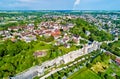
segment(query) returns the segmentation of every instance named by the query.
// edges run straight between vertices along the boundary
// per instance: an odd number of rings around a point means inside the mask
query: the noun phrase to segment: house
[[[36,51],[33,55],[36,57],[44,57],[47,53],[44,51]]]
[[[65,33],[62,40],[63,42],[63,44],[68,42],[70,39],[70,38],[67,33]]]
[[[17,31],[21,28],[17,26],[12,26],[14,27],[9,27],[8,29],[9,31],[14,30],[12,31]]]
[[[73,28],[74,26],[74,24],[70,23],[66,25],[68,26],[66,27]]]
[[[75,42],[77,44],[81,43],[80,42],[80,37],[78,36],[73,36],[72,38],[73,42]]]
[[[61,35],[61,33],[59,29],[55,29],[52,33],[51,31],[51,35],[56,39]]]
[[[32,32],[34,30],[34,26],[27,26],[27,30]]]
[[[0,31],[0,35],[1,35],[5,32],[2,31]]]
[[[51,36],[51,32],[53,31],[50,30],[46,30],[44,36],[48,37]]]
[[[115,61],[116,63],[120,65],[120,58],[116,58]]]
[[[62,26],[63,31],[68,31],[69,29],[70,28],[66,26]]]
[[[41,30],[34,30],[33,33],[37,35],[41,35],[43,31]]]
[[[66,48],[70,48],[70,44],[65,43],[64,45]]]
[[[18,41],[14,38],[9,39],[13,42],[14,42]]]
[[[36,39],[37,41],[36,36],[30,35],[32,36],[25,36],[21,38],[26,42],[36,41]]]

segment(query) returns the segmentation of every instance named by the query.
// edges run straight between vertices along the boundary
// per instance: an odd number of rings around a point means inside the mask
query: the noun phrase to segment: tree
[[[46,42],[50,42],[54,41],[54,37],[52,36],[49,37],[45,39]]]
[[[108,46],[106,43],[102,43],[101,48],[105,49],[109,47]]]
[[[36,21],[35,20],[34,25],[35,29],[39,28],[38,27],[38,22]]]
[[[96,64],[91,67],[91,68],[94,72],[99,73],[104,72],[107,67],[108,69],[108,66],[107,65],[103,63],[97,62]]]
[[[91,37],[90,36],[89,41],[93,42],[95,40]]]
[[[4,44],[0,44],[0,57],[2,57],[6,55],[7,55],[6,50],[6,45]]]
[[[2,79],[3,77],[3,71],[0,71],[0,78]]]

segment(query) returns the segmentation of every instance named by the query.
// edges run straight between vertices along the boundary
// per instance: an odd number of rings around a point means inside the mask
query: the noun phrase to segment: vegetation
[[[73,75],[68,78],[69,79],[101,79],[98,75],[89,69],[85,68],[83,68],[77,72]]]
[[[108,55],[104,53],[103,53],[99,55],[94,56],[96,57],[94,58],[93,58],[91,62],[87,64],[86,63],[86,68],[85,69],[83,68],[78,71],[69,77],[67,78],[70,79],[119,79],[120,77],[120,73],[119,75],[120,69],[116,63],[112,62],[110,62],[111,56]]]
[[[98,62],[94,65],[92,65],[94,66],[90,68],[95,72],[98,73],[104,72],[107,67],[108,69],[108,66],[107,65],[103,63]]]
[[[102,48],[108,51],[109,51],[114,54],[118,56],[120,56],[120,40],[114,42],[112,43],[108,43],[110,44],[103,43],[101,47]]]
[[[89,43],[85,40],[80,40],[80,44],[84,44]]]
[[[58,77],[61,79],[64,77],[69,77],[70,75],[71,73],[71,75],[75,73],[76,71],[81,70],[79,71],[83,70],[81,71],[86,70],[86,67],[84,67],[88,61],[88,59],[91,59],[90,56],[93,56],[97,54],[95,50],[94,52],[90,53],[91,54],[84,55],[78,58],[74,61],[69,63],[66,65],[65,66],[68,67],[64,69],[64,68],[61,70],[53,74],[46,79],[58,79]],[[60,67],[65,67],[63,66],[65,65],[61,65]],[[72,63],[76,62],[78,63],[74,64]],[[85,58],[85,60],[83,60],[80,59],[82,59]],[[70,65],[72,64],[72,65],[73,66],[68,66]],[[80,61],[79,63],[79,60],[82,60]],[[82,67],[84,68],[81,68]]]
[[[0,40],[0,78],[5,78],[9,76],[14,76],[14,75],[23,71],[33,66],[40,64],[45,61],[53,59],[59,56],[61,56],[71,51],[76,50],[80,48],[82,48],[82,46],[75,46],[75,44],[73,44],[73,41],[70,41],[71,46],[70,48],[66,48],[66,47],[62,45],[58,46],[54,46],[54,37],[45,35],[47,36],[39,37],[37,34],[37,41],[33,41],[29,43],[19,40],[13,42],[9,40],[3,41]],[[71,76],[68,74],[72,73],[73,75],[69,78],[72,79],[80,79],[78,78],[85,79],[97,79],[95,78],[102,79],[113,79],[115,78],[110,75],[114,73],[112,71],[116,74],[115,77],[119,79],[120,76],[119,71],[120,73],[119,68],[114,65],[115,68],[113,68],[117,71],[112,70],[112,69],[111,65],[113,65],[113,64],[109,64],[109,62],[110,56],[105,56],[107,55],[99,52],[101,51],[94,51],[93,53],[86,55],[76,59],[74,62],[77,61],[77,63],[72,66],[66,66],[68,67],[67,69],[63,69],[60,71],[48,77],[47,79],[60,79],[63,77],[67,77]],[[2,21],[1,19],[0,30],[5,30],[9,27],[16,26],[25,26],[29,24],[29,23],[33,23],[35,27],[35,29],[37,29],[40,22],[43,21],[56,21],[57,19],[49,17],[47,18],[42,17],[43,14],[45,14],[45,12],[32,12],[28,13],[24,12],[19,12],[21,13],[0,13],[0,16],[5,18]],[[100,42],[103,41],[113,40],[113,36],[110,34],[102,30],[103,31],[99,31],[99,29],[95,26],[89,23],[84,20],[79,18],[77,19],[70,19],[67,18],[60,22],[61,25],[66,26],[68,22],[69,23],[73,22],[73,24],[76,24],[75,27],[71,28],[70,31],[72,34],[80,36],[90,41],[94,41],[95,40]],[[120,41],[116,41],[118,42],[111,43],[107,45],[108,44],[103,43],[102,48],[108,50],[112,52],[116,55],[120,56]],[[42,57],[35,57],[34,54],[37,50],[43,50],[47,52],[46,56]],[[85,44],[88,42],[84,40],[80,40],[80,44]],[[21,19],[17,19],[13,16],[19,17],[23,16],[24,18],[24,20]],[[48,16],[49,14],[53,15],[58,13],[48,12]],[[37,16],[30,19],[29,20],[28,15],[33,16]],[[86,59],[78,63],[78,60],[83,59],[81,58],[85,58]],[[115,56],[111,56],[111,59],[115,59],[116,58]],[[63,29],[59,30],[64,34]],[[3,37],[4,36],[0,35],[0,39],[3,38]],[[76,70],[78,70],[80,69],[80,71],[76,72]],[[91,34],[87,35],[87,33],[88,32]],[[70,64],[73,64],[73,62],[70,62]],[[81,66],[83,67],[81,70],[80,68]],[[60,18],[58,19],[61,20],[63,19]],[[93,56],[92,58],[90,57]],[[90,59],[90,63],[89,61]]]
[[[62,46],[61,47],[57,47],[56,45],[56,47],[51,44],[48,44],[44,42],[38,41],[40,40],[36,41],[33,41],[29,43],[27,43],[23,41],[18,40],[17,42],[13,42],[9,40],[7,40],[1,44],[0,45],[0,78],[11,76],[13,76],[18,73],[24,71],[26,69],[30,68],[32,66],[40,64],[45,61],[48,60],[52,59],[65,54],[73,50],[78,49],[74,46],[70,48],[69,47],[67,51],[66,48]],[[36,50],[45,50],[47,51],[47,55],[46,56],[37,58],[33,55]]]
[[[97,27],[93,25],[91,25],[87,22],[82,19],[78,18],[79,19],[75,19],[73,22],[76,24],[75,27],[74,27],[69,31],[76,35],[80,35],[82,37],[87,39],[91,41],[96,40],[97,41],[101,41],[99,42],[104,41],[113,40],[113,36],[110,34],[104,31],[99,31]],[[86,31],[89,31],[90,33],[89,37],[88,35],[87,37]]]
[[[45,36],[40,37],[39,35],[35,36],[37,37],[37,40],[46,42],[50,42],[54,41],[54,37],[52,36],[45,37]]]

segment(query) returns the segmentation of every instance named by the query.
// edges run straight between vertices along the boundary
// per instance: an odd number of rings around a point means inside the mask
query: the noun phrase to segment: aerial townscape
[[[6,1],[1,0],[0,5],[1,5],[0,10],[0,79],[120,79],[120,12],[120,8],[113,7],[110,4],[110,9],[107,8],[102,4],[103,0],[101,0],[99,7],[94,7],[98,4],[90,5],[89,4],[87,8],[82,5],[82,3],[84,4],[85,2],[81,0],[74,0],[73,9],[67,7],[71,2],[68,1],[68,5],[59,6],[66,1],[62,1],[52,0],[56,2],[49,2],[47,3],[42,0],[41,1],[35,0],[16,0]],[[96,0],[90,0],[94,2],[93,3],[88,0],[88,3],[94,4]],[[43,5],[44,2],[48,5]],[[8,4],[8,7],[4,6]],[[106,5],[107,3],[108,0],[106,0]],[[99,0],[95,3],[100,2]],[[120,1],[117,0],[119,4]],[[117,3],[112,2],[117,5]],[[54,6],[51,4],[55,4]],[[30,5],[33,4],[34,6]]]

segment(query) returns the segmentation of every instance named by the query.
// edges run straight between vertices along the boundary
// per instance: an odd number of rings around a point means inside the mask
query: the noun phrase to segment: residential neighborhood
[[[102,11],[72,11],[66,11],[33,11],[23,12],[25,11],[17,12],[6,11],[0,13],[0,56],[0,78],[11,79],[76,79],[77,77],[83,79],[88,79],[89,78],[85,76],[84,78],[81,75],[83,75],[87,74],[91,74],[90,78],[95,79],[96,77],[99,79],[117,79],[117,77],[120,77],[119,73],[120,71],[119,64],[120,48],[119,50],[120,42],[120,27],[119,29],[120,23],[119,25],[120,16],[118,13],[114,12],[109,12],[109,13]],[[112,70],[113,66],[116,71]],[[110,54],[106,53],[106,51],[110,53]],[[81,74],[79,75],[75,74],[77,73]],[[83,74],[81,72],[82,70]]]

